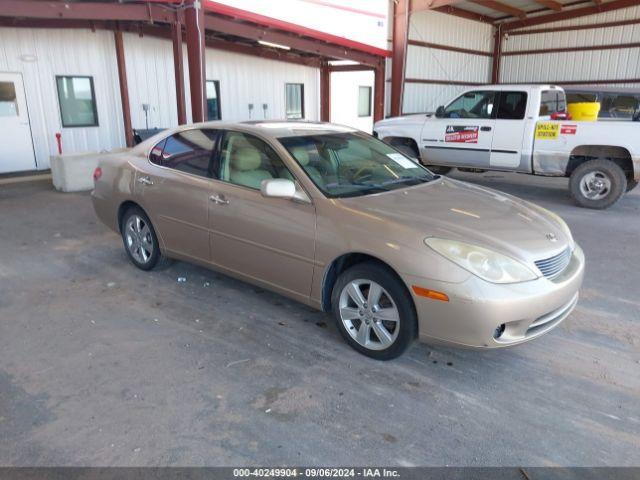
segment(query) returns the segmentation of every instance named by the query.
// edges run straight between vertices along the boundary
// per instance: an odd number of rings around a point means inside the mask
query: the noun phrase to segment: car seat
[[[245,186],[252,188],[260,189],[262,180],[274,178],[269,172],[261,168],[262,164],[262,157],[260,153],[255,147],[249,146],[243,146],[236,149],[232,152],[231,162],[229,175],[229,179],[232,183]]]
[[[310,165],[310,158],[308,150],[304,147],[300,146],[296,146],[291,149],[291,153],[312,180],[315,183],[320,186],[324,186],[324,180],[322,175],[314,166]],[[283,168],[280,172],[280,177],[295,180],[287,168]]]

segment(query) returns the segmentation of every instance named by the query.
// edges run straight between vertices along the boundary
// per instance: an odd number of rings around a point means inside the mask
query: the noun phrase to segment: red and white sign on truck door
[[[447,125],[445,133],[445,142],[452,143],[478,143],[478,138],[479,126],[467,126]]]

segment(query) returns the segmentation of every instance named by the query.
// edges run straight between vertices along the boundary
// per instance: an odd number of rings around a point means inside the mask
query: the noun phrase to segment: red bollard
[[[62,153],[62,146],[61,137],[61,133],[56,133],[55,135],[57,143],[58,149],[58,154],[61,155]]]

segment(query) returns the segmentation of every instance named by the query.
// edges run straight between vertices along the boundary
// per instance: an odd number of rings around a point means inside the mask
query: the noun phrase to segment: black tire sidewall
[[[627,180],[627,185],[626,192],[630,192],[631,191],[638,185],[639,181],[634,179],[630,180]]]
[[[627,186],[627,180],[622,168],[612,161],[604,159],[597,159],[588,161],[578,166],[572,173],[570,177],[569,185],[571,193],[574,199],[580,206],[593,209],[604,209],[609,207],[616,203],[625,193]],[[601,171],[607,175],[611,182],[611,191],[606,197],[598,200],[592,200],[585,197],[581,192],[580,185],[582,178],[593,171]]]
[[[158,263],[161,257],[158,239],[154,228],[149,218],[141,208],[137,207],[130,207],[125,213],[122,218],[122,222],[120,227],[123,244],[126,253],[131,262],[138,268],[145,271],[153,269]],[[153,246],[153,252],[148,262],[144,263],[138,262],[131,254],[127,245],[125,234],[125,226],[128,220],[133,215],[138,215],[146,222],[150,229]]]
[[[388,360],[398,357],[409,347],[416,337],[418,329],[417,317],[413,301],[402,280],[386,267],[372,262],[365,262],[351,267],[340,275],[335,284],[332,293],[332,311],[339,331],[347,343],[357,351],[369,357],[379,360]],[[364,279],[371,280],[379,284],[391,295],[400,315],[400,330],[398,336],[392,345],[383,350],[370,350],[357,343],[350,335],[343,324],[339,312],[339,297],[344,287],[351,281],[356,279]]]

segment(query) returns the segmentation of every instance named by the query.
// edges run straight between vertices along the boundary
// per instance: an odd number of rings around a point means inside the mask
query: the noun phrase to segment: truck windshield
[[[318,188],[328,197],[349,197],[381,192],[428,182],[436,178],[434,174],[388,145],[379,140],[361,133],[360,132],[311,135],[279,138],[280,143],[284,146]]]

